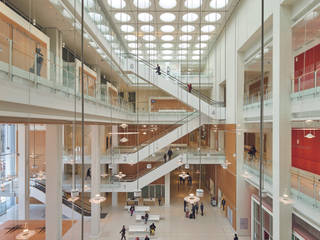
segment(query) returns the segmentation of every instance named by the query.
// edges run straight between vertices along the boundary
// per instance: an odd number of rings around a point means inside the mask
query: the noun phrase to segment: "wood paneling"
[[[153,98],[155,99],[150,99],[150,104],[151,108],[150,111],[153,112],[157,112],[160,110],[185,110],[192,113],[193,109],[180,101],[176,99],[161,99]]]

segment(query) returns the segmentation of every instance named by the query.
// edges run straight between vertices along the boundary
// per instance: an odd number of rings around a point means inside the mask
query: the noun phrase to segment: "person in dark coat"
[[[184,199],[184,212],[186,212],[186,209],[187,203]]]
[[[169,148],[168,153],[169,160],[171,160],[171,158],[173,154],[173,152],[171,148]]]
[[[165,164],[167,161],[167,154],[165,153],[163,157]]]
[[[124,224],[120,232],[121,236],[121,240],[124,240],[122,239],[126,240],[126,235],[125,237],[126,233],[125,225]]]
[[[145,223],[146,225],[149,217],[149,214],[146,212],[144,217]]]
[[[161,197],[158,197],[158,201],[160,207],[161,205]]]
[[[238,237],[236,233],[234,236],[234,240],[238,240]]]
[[[134,207],[133,204],[130,208],[130,213],[132,217],[134,211]]]
[[[196,205],[192,204],[192,215],[195,220],[195,206]]]
[[[198,214],[199,208],[199,204],[197,203],[196,202],[195,207],[196,214]]]
[[[159,64],[157,64],[156,71],[157,74],[160,75],[161,75],[161,70]]]
[[[150,234],[154,235],[156,227],[154,223],[152,223],[149,228],[150,228]]]
[[[86,179],[89,178],[91,179],[91,168],[88,168],[86,175]]]
[[[150,238],[148,236],[147,234],[144,240],[150,240]]]
[[[200,208],[201,212],[201,216],[205,215],[204,214],[204,206],[202,202],[201,201]]]

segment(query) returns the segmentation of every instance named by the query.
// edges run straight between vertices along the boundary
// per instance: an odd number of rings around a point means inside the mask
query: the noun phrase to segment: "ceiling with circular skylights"
[[[125,45],[129,52],[136,54],[145,59],[162,60],[183,60],[198,61],[207,55],[212,42],[217,36],[220,29],[222,28],[233,0],[106,0],[105,6]],[[99,13],[91,13],[92,17],[99,20]]]

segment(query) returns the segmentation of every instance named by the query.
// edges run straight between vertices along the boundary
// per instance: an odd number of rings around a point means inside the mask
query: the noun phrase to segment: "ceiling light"
[[[208,35],[202,35],[198,37],[198,40],[204,41],[208,41],[210,38],[210,36]]]
[[[152,60],[156,60],[157,58],[157,56],[150,56],[149,59]]]
[[[203,54],[204,51],[202,50],[195,50],[194,49],[193,54],[198,54],[196,55]]]
[[[151,54],[152,55],[157,54],[157,51],[155,50],[149,50],[148,49],[147,54]]]
[[[156,46],[156,44],[152,43],[146,43],[145,46],[147,48],[155,48]]]
[[[178,53],[181,54],[187,54],[188,51],[186,50],[179,50]]]
[[[151,35],[144,35],[143,38],[145,41],[153,41],[157,38],[155,36]]]
[[[160,20],[162,20],[164,22],[171,22],[175,20],[176,18],[175,14],[171,13],[164,13],[160,15]]]
[[[167,54],[172,54],[174,52],[171,50],[164,50],[163,49],[162,54],[169,55]]]
[[[141,134],[145,135],[148,133],[144,132]]]
[[[131,50],[130,53],[137,55],[140,54],[138,55],[142,54],[142,51],[141,50],[133,49],[135,50]]]
[[[133,32],[134,31],[134,27],[130,25],[121,25],[120,29],[122,30],[120,31],[127,32]]]
[[[131,20],[130,14],[129,16],[127,13],[119,12],[121,13],[117,13],[114,15],[115,19],[121,22],[127,22]]]
[[[102,49],[99,48],[96,50],[99,54],[103,54],[104,53]]]
[[[99,46],[95,43],[97,42],[91,41],[90,40],[89,44],[91,47],[96,48]]]
[[[154,27],[150,25],[143,25],[140,27],[141,31],[149,33],[149,32],[153,32],[154,31]]]
[[[103,33],[105,33],[109,31],[109,27],[103,24],[98,24],[97,26],[99,30]]]
[[[194,45],[196,46],[194,47],[199,48],[206,48],[207,46],[207,44],[205,43],[199,43]]]
[[[124,38],[128,41],[136,41],[137,39],[138,38],[134,35],[125,35]]]
[[[126,2],[123,0],[107,0],[108,5],[113,8],[120,9],[125,7],[126,6]]]
[[[171,25],[163,25],[165,26],[161,26],[160,30],[163,32],[172,32],[176,29]]]
[[[198,14],[194,13],[188,13],[184,15],[183,14],[183,18],[182,16],[183,21],[188,22],[193,22],[197,20],[198,18]]]
[[[139,13],[138,15],[138,19],[142,22],[149,22],[153,20],[153,16],[151,14],[147,13]]]
[[[192,59],[195,60],[199,60],[201,58],[198,56],[192,56]]]
[[[84,36],[86,39],[90,39],[90,37],[88,33],[84,33]],[[64,46],[63,45],[63,47],[64,47]]]
[[[190,35],[182,35],[181,37],[180,35],[180,40],[183,41],[188,41],[192,40],[192,36]]]
[[[136,48],[140,47],[140,44],[134,43],[129,43],[128,46],[130,48]]]
[[[128,125],[124,123],[119,126],[124,129],[127,127],[128,127]]]
[[[186,58],[186,56],[178,56],[177,58],[180,60],[185,60]]]
[[[164,41],[173,41],[174,39],[175,38],[171,35],[165,35],[160,38]]]
[[[196,28],[192,25],[185,25],[181,27],[181,31],[183,32],[190,33],[188,32],[193,32],[195,29]]]
[[[208,14],[205,16],[205,20],[208,22],[215,22],[221,19],[221,14],[219,13],[209,13],[211,14]]]
[[[202,27],[201,26],[201,31],[207,33],[212,32],[217,28],[213,25],[206,25]]]
[[[159,0],[159,3],[160,7],[164,8],[165,9],[170,9],[175,7],[177,3],[176,0]]]
[[[310,139],[315,138],[315,134],[314,136],[310,131],[308,134],[303,137]]]
[[[134,0],[133,2],[136,7],[142,9],[146,9],[150,7],[151,5],[151,4],[150,0]]]
[[[106,40],[111,41],[113,41],[114,40],[114,36],[113,36],[109,34],[105,34],[104,36]]]
[[[224,7],[228,4],[228,0],[212,0],[210,3],[210,7],[215,9],[219,9]]]
[[[202,3],[202,0],[186,0],[184,5],[186,5],[184,6],[190,9],[195,9],[200,7]]]
[[[88,8],[90,8],[94,7],[95,3],[94,4],[94,0],[85,0],[84,3],[85,1],[84,5]]]
[[[71,19],[72,17],[72,16],[67,10],[63,9],[62,14],[64,17]],[[90,13],[89,14],[91,17]]]
[[[100,194],[96,194],[95,197],[92,198],[88,201],[94,204],[99,204],[105,201],[107,199],[104,197],[100,196]]]
[[[121,138],[120,141],[121,143],[125,143],[128,142],[128,139],[125,137]]]
[[[162,47],[165,48],[172,48],[173,46],[173,44],[169,43],[166,43],[162,44]]]
[[[90,12],[88,13],[92,20],[99,23],[101,22],[103,18],[102,15],[96,12]]]
[[[186,43],[183,43],[179,44],[179,47],[182,48],[186,48],[190,47],[190,44]]]
[[[170,56],[162,56],[162,59],[166,60],[170,60],[174,57]]]

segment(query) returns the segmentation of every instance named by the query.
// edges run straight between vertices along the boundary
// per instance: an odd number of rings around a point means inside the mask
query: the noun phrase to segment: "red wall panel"
[[[292,165],[293,167],[308,171],[316,174],[320,175],[320,130],[316,130],[315,133],[312,129],[312,134],[315,134],[315,138],[310,139],[303,137],[310,131],[306,130],[306,131],[299,129],[292,129]]]

